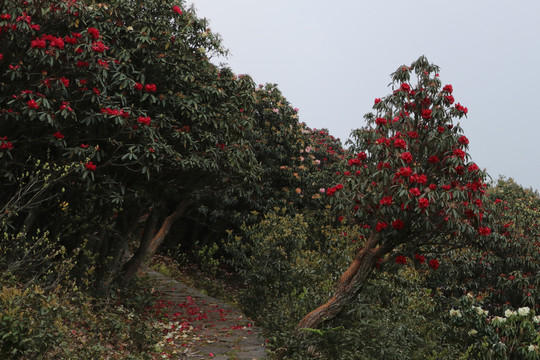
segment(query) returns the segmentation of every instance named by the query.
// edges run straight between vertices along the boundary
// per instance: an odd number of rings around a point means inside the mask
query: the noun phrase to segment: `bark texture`
[[[344,308],[355,300],[364,283],[372,271],[375,264],[378,259],[385,255],[389,251],[383,246],[377,246],[380,239],[376,236],[370,237],[365,245],[357,254],[350,266],[341,276],[338,286],[334,295],[327,303],[312,311],[303,318],[297,326],[297,331],[303,328],[317,328],[321,323],[334,317]]]

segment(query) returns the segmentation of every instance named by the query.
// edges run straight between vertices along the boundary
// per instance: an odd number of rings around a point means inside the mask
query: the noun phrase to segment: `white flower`
[[[516,312],[509,309],[507,309],[504,314],[505,314],[505,317],[508,318],[512,316],[516,315]]]
[[[520,316],[527,316],[529,314],[530,310],[530,308],[528,307],[521,307],[523,308],[519,308],[518,311],[517,311]]]
[[[486,315],[486,316],[488,315],[488,311],[483,309],[480,307],[479,306],[475,307],[474,306],[472,307],[476,310],[477,314],[482,315]]]
[[[460,311],[460,310],[451,309],[450,312],[450,316],[452,316],[461,317],[462,315]]]
[[[473,335],[477,334],[477,330],[473,329],[471,330],[467,333],[471,336],[475,336]]]
[[[532,344],[528,346],[528,351],[531,352],[532,352],[538,349],[538,347],[539,346],[535,345]]]
[[[535,316],[533,318],[533,322],[538,323],[540,323],[540,315]]]
[[[493,323],[501,324],[505,322],[506,320],[506,318],[498,317],[500,316],[495,316],[492,320]]]

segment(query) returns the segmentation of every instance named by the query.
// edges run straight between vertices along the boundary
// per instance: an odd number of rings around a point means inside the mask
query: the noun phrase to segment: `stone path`
[[[149,311],[149,315],[156,319],[155,326],[157,330],[162,332],[163,336],[162,340],[159,344],[160,352],[155,358],[184,359],[255,360],[266,359],[265,341],[262,337],[260,331],[252,325],[251,321],[237,309],[222,303],[218,300],[190,288],[151,269],[144,270],[150,280],[158,300]]]

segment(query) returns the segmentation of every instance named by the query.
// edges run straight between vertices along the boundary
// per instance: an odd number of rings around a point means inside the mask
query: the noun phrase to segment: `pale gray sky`
[[[441,67],[440,78],[443,84],[453,84],[456,101],[469,108],[468,118],[460,121],[469,140],[472,159],[495,179],[500,175],[514,178],[519,184],[540,190],[540,115],[537,108],[540,103],[540,1],[536,0],[459,0],[449,1],[407,0],[364,1],[358,0],[337,0],[333,2],[315,0],[188,0],[187,5],[194,3],[199,17],[207,17],[211,30],[222,35],[224,46],[230,50],[229,58],[221,60],[239,74],[250,74],[257,83],[276,83],[292,105],[299,108],[300,120],[313,128],[328,128],[331,134],[345,142],[351,131],[364,125],[363,115],[370,111],[374,99],[389,94],[390,75],[399,65],[409,64],[422,55]]]

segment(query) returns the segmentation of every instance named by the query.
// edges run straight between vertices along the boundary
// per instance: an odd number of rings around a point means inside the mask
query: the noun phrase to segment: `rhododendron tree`
[[[0,92],[4,95],[0,99],[0,146],[1,206],[19,192],[21,184],[16,180],[27,172],[35,172],[35,160],[76,168],[61,184],[57,182],[29,206],[7,209],[9,225],[19,231],[20,226],[51,231],[51,236],[63,235],[63,240],[71,248],[78,247],[88,237],[92,253],[97,254],[103,279],[111,275],[118,265],[130,235],[142,213],[151,212],[159,218],[157,222],[149,217],[148,226],[167,220],[157,235],[166,235],[170,222],[191,205],[203,203],[216,194],[232,187],[241,194],[240,186],[257,178],[256,158],[244,138],[245,131],[250,128],[254,84],[248,76],[236,77],[230,70],[213,65],[208,58],[215,54],[225,54],[218,36],[209,31],[206,21],[197,18],[193,10],[185,9],[182,3],[157,0],[135,2],[118,0],[103,3],[81,0],[10,1],[4,4],[0,21]],[[69,204],[73,220],[82,224],[70,226],[71,235],[67,236],[64,225],[56,223],[58,206],[50,197]],[[89,220],[95,222],[90,233],[78,233]],[[142,243],[140,254],[148,253],[149,243]],[[152,239],[153,250],[160,244],[161,238]],[[136,266],[127,268],[133,273]]]
[[[467,152],[468,143],[455,119],[462,119],[467,113],[467,108],[454,101],[452,85],[443,85],[439,78],[439,67],[429,63],[425,57],[421,57],[409,66],[401,66],[392,75],[392,94],[376,100],[373,107],[374,112],[366,115],[366,126],[352,132],[353,139],[344,171],[336,176],[334,185],[327,190],[327,194],[345,222],[359,226],[364,230],[364,242],[349,268],[343,273],[334,295],[330,301],[311,312],[298,324],[298,328],[315,327],[325,320],[333,317],[354,300],[379,260],[387,256],[394,258],[404,253],[421,254],[423,247],[459,247],[489,235],[490,223],[483,205],[485,194],[484,173],[470,158]],[[435,259],[429,263],[434,272],[439,266],[439,261]],[[405,263],[405,257],[397,257],[399,263]]]

